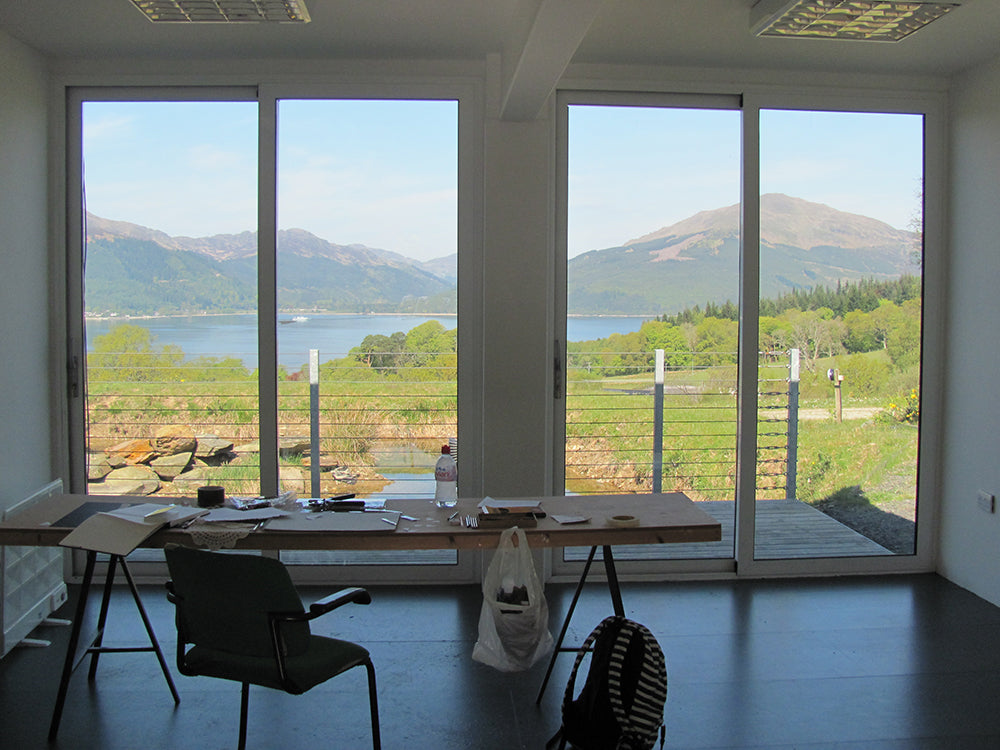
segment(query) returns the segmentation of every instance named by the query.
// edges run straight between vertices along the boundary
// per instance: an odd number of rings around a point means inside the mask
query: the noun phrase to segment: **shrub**
[[[887,413],[894,421],[907,424],[919,424],[920,412],[920,402],[918,389],[914,388],[903,396],[892,401],[888,406]]]
[[[857,397],[869,397],[878,395],[881,388],[892,372],[892,366],[884,358],[863,354],[856,354],[846,358],[841,368],[841,372],[845,379],[844,384],[850,396]]]

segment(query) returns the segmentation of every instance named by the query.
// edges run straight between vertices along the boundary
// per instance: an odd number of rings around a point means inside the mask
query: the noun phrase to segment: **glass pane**
[[[87,344],[86,395],[89,492],[103,494],[195,495],[198,485],[222,484],[230,494],[259,493],[256,309],[256,218],[257,106],[249,102],[86,102],[83,107],[83,146],[87,218],[84,278]]]
[[[454,101],[344,100],[283,100],[279,102],[278,179],[279,231],[277,244],[280,474],[281,487],[306,497],[351,493],[368,498],[434,497],[434,465],[445,443],[457,454],[457,186],[458,103]],[[427,553],[284,553],[285,561],[321,564],[454,564],[458,558],[452,550]]]
[[[723,522],[724,541],[717,544],[659,545],[615,549],[622,560],[734,556],[737,348],[739,280],[740,115],[739,111],[613,106],[572,105],[569,109],[567,364],[565,472],[566,494],[682,491]],[[657,387],[657,349],[663,352],[663,386]],[[567,550],[566,559],[582,559],[587,550]]]
[[[833,557],[915,553],[917,458],[920,392],[923,124],[922,115],[769,110],[761,112],[761,287],[760,292],[761,396],[755,553],[758,558]]]

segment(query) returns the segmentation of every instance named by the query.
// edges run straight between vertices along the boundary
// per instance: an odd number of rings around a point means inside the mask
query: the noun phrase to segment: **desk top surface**
[[[718,541],[721,537],[721,524],[682,493],[666,493],[658,495],[617,494],[612,495],[560,496],[523,498],[527,503],[539,503],[546,516],[538,519],[536,527],[523,529],[532,547],[590,546]],[[413,520],[401,518],[395,529],[387,526],[386,531],[304,531],[260,529],[237,541],[236,548],[248,549],[349,550],[472,549],[495,547],[502,528],[469,528],[449,523],[449,517],[457,511],[459,517],[475,514],[479,499],[460,499],[455,509],[439,509],[428,499],[388,499],[385,504],[387,509],[398,510]],[[58,494],[40,502],[0,525],[0,544],[30,546],[56,546],[73,527],[54,525],[86,502],[116,504],[158,501],[155,497]],[[141,546],[155,548],[170,543],[193,545],[191,534],[186,530],[175,528],[158,531]],[[586,523],[560,524],[552,517],[573,515],[590,518]],[[618,527],[611,519],[616,516],[633,516],[639,525]],[[166,502],[195,505],[194,498],[162,498]]]

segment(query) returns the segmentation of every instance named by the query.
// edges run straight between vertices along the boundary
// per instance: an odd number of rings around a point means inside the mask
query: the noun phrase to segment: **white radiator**
[[[3,626],[0,657],[4,656],[21,641],[67,599],[67,590],[63,576],[63,547],[36,547],[0,546],[0,568],[2,575],[0,582],[0,608]],[[2,513],[2,520],[8,520],[32,505],[54,494],[62,492],[62,480],[55,480]]]

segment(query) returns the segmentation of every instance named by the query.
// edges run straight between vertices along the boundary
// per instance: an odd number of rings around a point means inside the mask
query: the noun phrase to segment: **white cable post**
[[[311,497],[317,498],[321,497],[320,480],[320,470],[321,466],[320,447],[319,414],[319,349],[309,349],[310,396],[310,463],[311,485]]]
[[[797,491],[797,448],[800,366],[800,349],[794,348],[789,351],[789,378],[788,411],[787,451],[786,466],[786,499],[795,499]]]
[[[654,387],[654,433],[652,490],[654,494],[662,493],[662,480],[663,458],[662,452],[663,434],[663,415],[665,359],[664,350],[658,348],[655,352]]]

